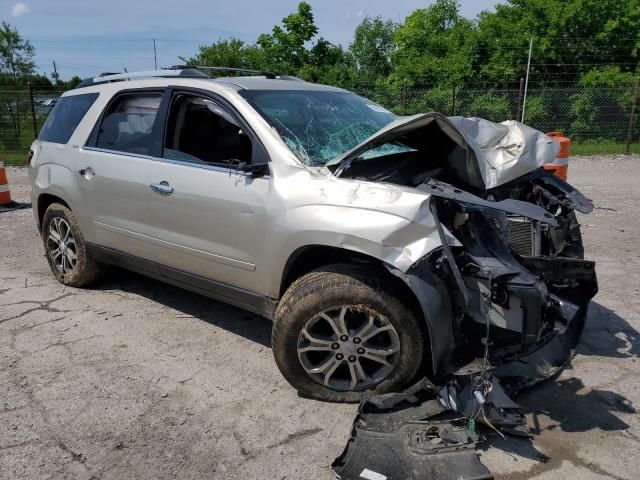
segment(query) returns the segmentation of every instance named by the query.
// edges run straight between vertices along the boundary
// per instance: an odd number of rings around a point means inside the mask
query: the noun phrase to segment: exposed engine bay
[[[579,224],[575,212],[590,213],[594,207],[579,191],[541,167],[544,162],[551,160],[557,151],[556,141],[515,121],[496,124],[480,119],[447,118],[437,114],[428,114],[400,127],[392,128],[345,154],[335,165],[334,174],[341,177],[388,183],[417,189],[431,195],[430,206],[443,246],[419,262],[405,274],[418,296],[424,285],[442,284],[450,299],[450,318],[431,319],[430,336],[435,376],[449,374],[482,356],[499,369],[495,372],[503,381],[518,386],[530,385],[555,374],[570,359],[584,324],[588,303],[597,291],[594,262],[585,260]],[[428,294],[419,299],[428,313]]]

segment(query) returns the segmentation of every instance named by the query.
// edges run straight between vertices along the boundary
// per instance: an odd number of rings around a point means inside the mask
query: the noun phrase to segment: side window
[[[192,95],[180,94],[173,99],[171,106],[165,139],[163,158],[185,161],[198,164],[212,164],[251,163],[252,144],[251,140],[228,112],[212,100]]]
[[[47,118],[38,136],[38,140],[63,144],[66,144],[82,119],[98,97],[99,93],[89,93],[62,97],[57,103]]]
[[[151,155],[154,150],[154,143],[160,142],[160,136],[155,133],[153,128],[162,97],[162,93],[138,93],[134,94],[126,93],[112,102],[103,118],[97,137],[96,146],[100,148],[138,154]]]

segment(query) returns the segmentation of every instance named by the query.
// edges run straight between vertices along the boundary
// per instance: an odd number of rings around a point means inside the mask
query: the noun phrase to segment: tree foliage
[[[640,52],[640,0],[507,0],[472,20],[462,17],[457,0],[437,0],[427,7],[415,10],[400,23],[378,17],[365,17],[356,28],[347,49],[316,36],[318,32],[310,4],[303,2],[268,33],[259,36],[253,45],[234,38],[221,40],[201,48],[192,61],[205,65],[229,66],[267,70],[347,87],[373,85],[397,90],[406,79],[410,85],[426,88],[450,88],[473,84],[492,85],[496,88],[514,88],[525,74],[530,39],[533,43],[532,78],[546,86],[581,85],[609,85],[628,81],[637,74]]]
[[[257,44],[263,51],[265,55],[273,64],[288,73],[293,73],[308,63],[309,53],[305,46],[316,34],[318,30],[314,23],[314,19],[311,7],[307,2],[301,2],[298,6],[297,12],[291,14],[282,19],[282,26],[274,26],[271,34],[263,34],[258,37]]]
[[[355,67],[360,78],[364,80],[379,77],[384,77],[390,74],[393,69],[392,54],[395,48],[394,37],[397,26],[392,20],[384,20],[380,17],[371,18],[366,16],[361,23],[355,28],[353,40],[349,46],[349,51],[353,58]]]
[[[15,28],[3,21],[0,30],[0,74],[5,80],[9,80],[15,84],[21,79],[35,75],[35,64],[33,59],[35,55],[35,49],[28,40],[23,39]]]

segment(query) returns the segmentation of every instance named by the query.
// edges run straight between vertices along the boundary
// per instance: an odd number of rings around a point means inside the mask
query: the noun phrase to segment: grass
[[[34,132],[31,118],[29,117],[22,120],[20,131],[20,136],[17,138],[13,137],[11,125],[4,122],[0,123],[0,150],[0,154],[4,161],[5,165],[25,165],[29,149],[34,139]],[[45,117],[38,117],[36,127],[39,132],[46,119]]]
[[[586,156],[591,155],[621,154],[625,153],[625,143],[618,143],[602,141],[577,141],[571,143],[571,155],[582,155]],[[630,153],[640,154],[640,143],[632,143],[630,146]]]
[[[2,155],[5,165],[25,165],[27,156],[28,149],[24,151],[3,151]]]

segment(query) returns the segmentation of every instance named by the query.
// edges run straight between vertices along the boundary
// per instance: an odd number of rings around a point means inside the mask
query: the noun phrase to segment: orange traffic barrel
[[[570,138],[564,136],[562,132],[549,132],[545,134],[560,143],[560,150],[553,161],[543,165],[545,169],[553,171],[554,174],[566,182],[568,174],[568,164],[571,142]]]
[[[7,205],[12,204],[6,173],[6,172],[2,158],[0,157],[0,205]]]

